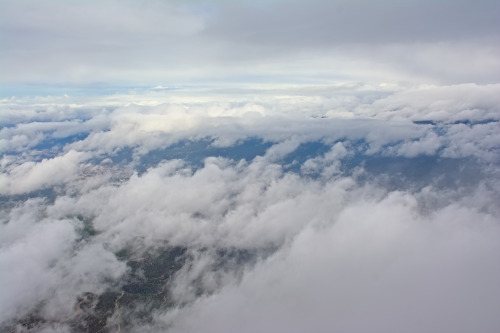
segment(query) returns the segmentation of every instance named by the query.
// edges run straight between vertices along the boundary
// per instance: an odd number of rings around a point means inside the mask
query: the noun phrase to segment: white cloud
[[[173,246],[187,247],[189,255],[185,266],[164,285],[178,307],[157,309],[150,324],[135,322],[134,308],[128,309],[130,322],[122,330],[183,332],[266,331],[343,331],[465,332],[478,327],[493,333],[500,327],[495,310],[500,306],[497,282],[500,277],[496,254],[500,249],[498,159],[497,85],[472,85],[409,87],[340,86],[336,87],[284,87],[268,93],[250,89],[214,97],[214,91],[192,92],[171,100],[152,94],[96,98],[89,109],[69,106],[79,98],[57,103],[50,98],[35,105],[32,99],[8,101],[10,125],[2,129],[3,139],[19,151],[2,157],[0,183],[2,198],[0,262],[4,281],[12,286],[1,303],[1,323],[7,325],[34,311],[48,321],[38,331],[63,331],[69,328],[77,298],[86,292],[99,293],[119,290],[128,280],[130,269],[115,253],[128,248],[138,257]],[[163,149],[185,140],[212,142],[212,147],[198,149],[202,166],[166,154],[150,165],[142,165],[141,158],[154,149]],[[89,136],[53,150],[55,157],[39,160],[43,152],[35,151],[30,141],[65,138],[81,132]],[[262,150],[244,160],[220,157],[210,151],[232,151],[246,139],[256,139]],[[55,186],[59,189],[54,200],[20,198],[13,196]],[[217,250],[246,251],[251,259],[221,264]],[[113,164],[114,154],[123,147],[133,150],[127,165]],[[296,152],[306,142],[323,147],[300,156]],[[95,234],[82,236],[83,219],[92,224]],[[393,161],[394,165],[380,165],[381,172],[370,170],[370,163]],[[431,172],[416,160],[430,162]],[[421,177],[411,178],[412,173],[421,171]],[[116,315],[110,322],[120,322]]]
[[[0,323],[4,324],[15,318],[20,318],[34,312],[46,319],[58,321],[62,323],[72,318],[75,311],[73,307],[76,297],[85,292],[101,293],[109,286],[109,282],[119,279],[126,271],[126,265],[118,261],[114,254],[103,248],[102,244],[88,243],[77,243],[81,226],[78,221],[60,216],[56,218],[47,215],[46,206],[41,200],[29,200],[23,205],[12,210],[7,217],[9,222],[1,225],[2,244],[0,254],[1,280],[8,288],[3,289],[0,305]]]
[[[438,135],[432,132],[428,132],[424,137],[420,138],[416,141],[412,141],[401,144],[398,149],[396,155],[401,156],[412,158],[421,155],[434,155],[438,149],[442,146],[442,142]]]
[[[1,175],[2,188],[1,191],[2,194],[21,194],[45,188],[66,182],[76,177],[79,166],[88,156],[84,153],[71,150],[65,154],[49,159],[45,159],[39,162],[25,162],[19,165],[9,166],[4,169]]]
[[[353,111],[357,114],[389,119],[396,118],[408,118],[415,121],[429,120],[434,121],[453,122],[466,120],[475,121],[488,120],[492,119],[499,120],[499,114],[496,107],[500,101],[499,95],[500,85],[496,84],[487,85],[467,84],[459,84],[461,85],[439,86],[424,86],[416,88],[407,89],[391,94],[385,98],[379,99],[372,103],[363,104],[355,107]]]
[[[486,332],[494,332],[499,325],[495,311],[499,304],[496,286],[500,273],[496,263],[500,233],[497,216],[476,207],[497,204],[483,187],[470,201],[467,193],[429,211],[422,210],[421,203],[443,195],[428,189],[418,193],[392,192],[369,185],[363,186],[351,178],[323,179],[314,180],[283,172],[280,166],[260,157],[249,163],[236,164],[220,158],[208,158],[203,168],[193,172],[180,161],[167,162],[118,186],[105,185],[76,197],[63,196],[47,206],[24,206],[25,211],[13,210],[4,231],[3,265],[13,265],[6,277],[19,289],[32,281],[16,280],[14,276],[25,271],[37,271],[36,277],[51,275],[50,280],[38,279],[34,286],[44,293],[9,294],[25,312],[57,286],[57,291],[43,307],[45,317],[62,322],[72,315],[74,298],[86,291],[103,292],[108,279],[115,280],[126,273],[125,266],[112,254],[126,246],[134,248],[136,253],[168,244],[204,248],[278,249],[273,256],[241,271],[217,271],[213,252],[207,251],[195,258],[192,265],[182,270],[171,285],[176,300],[194,302],[186,307],[157,313],[153,322],[136,330],[197,332],[273,330],[277,332],[310,330],[316,332],[334,329],[349,332],[371,329],[375,331],[397,330],[438,332],[443,330],[464,331],[482,324]],[[94,226],[99,233],[86,246],[74,248],[74,222],[64,218],[78,214],[94,217]],[[334,162],[346,153],[343,144],[336,144],[318,163]],[[213,294],[198,299],[191,287],[201,279],[203,290]],[[30,247],[40,260],[28,261]],[[13,318],[15,312],[3,312],[4,319]],[[61,237],[55,230],[63,230],[72,236]],[[43,245],[52,237],[56,237],[49,248]],[[37,210],[45,217],[38,223]]]
[[[319,229],[311,225],[296,235],[292,243],[245,275],[240,284],[230,284],[215,295],[200,299],[189,307],[158,316],[158,322],[173,325],[171,332],[225,332],[237,330],[244,332],[266,331],[283,332],[329,332],[333,330],[345,332],[374,331],[440,332],[447,330],[466,332],[478,326],[486,332],[494,332],[500,323],[493,313],[498,306],[497,280],[500,276],[496,258],[500,233],[496,218],[467,209],[450,206],[427,217],[418,214],[416,202],[412,197],[401,193],[394,193],[380,201],[358,201],[347,206],[336,220]]]
[[[2,275],[1,280],[3,285],[9,288],[3,288],[0,312],[0,321],[2,322],[13,317],[22,316],[26,314],[40,303],[50,298],[59,284],[59,277],[53,268],[59,260],[64,260],[69,256],[76,236],[72,225],[63,220],[36,222],[32,218],[31,221],[22,221],[10,220],[7,225],[2,225],[2,233],[7,233],[7,242],[2,246],[0,256],[0,263]],[[15,240],[8,236],[16,235]],[[23,230],[10,230],[21,228]]]
[[[329,178],[335,175],[340,173],[341,159],[345,157],[349,154],[344,145],[340,142],[338,142],[324,156],[311,158],[305,161],[301,167],[301,171],[307,174],[321,174],[325,178]]]
[[[462,124],[453,125],[448,129],[449,145],[443,150],[443,156],[450,157],[477,156],[494,161],[498,158],[497,151],[499,145],[500,139],[499,131],[500,127],[500,122],[492,122],[494,123],[482,124],[478,124],[473,126],[469,126]]]

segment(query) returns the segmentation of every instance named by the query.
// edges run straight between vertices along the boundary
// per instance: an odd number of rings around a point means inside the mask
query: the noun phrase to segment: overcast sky
[[[249,83],[322,84],[351,81],[378,83],[382,82],[437,83],[496,83],[500,76],[500,22],[500,2],[487,0],[471,1],[389,1],[233,1],[55,1],[3,0],[1,4],[0,30],[2,43],[0,60],[2,75],[3,97],[51,92],[61,94],[78,87],[88,89],[117,87],[245,84]]]

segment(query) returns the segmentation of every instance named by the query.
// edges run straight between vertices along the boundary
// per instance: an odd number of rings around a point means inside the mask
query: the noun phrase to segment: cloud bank
[[[216,95],[213,90],[165,96],[160,93],[94,98],[3,99],[4,125],[2,129],[0,267],[3,288],[0,306],[0,323],[5,330],[47,332],[123,331],[130,332],[227,332],[231,331],[318,332],[400,331],[417,332],[468,331],[496,332],[500,326],[498,318],[500,268],[498,260],[500,234],[498,201],[500,197],[499,149],[498,85],[465,85],[408,87],[340,86],[311,86],[242,91]]]

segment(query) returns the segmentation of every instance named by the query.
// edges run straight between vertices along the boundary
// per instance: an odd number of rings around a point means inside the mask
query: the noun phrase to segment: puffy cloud
[[[500,126],[500,122],[491,122],[493,123],[482,124],[478,124],[474,126],[469,126],[462,124],[458,124],[450,127],[448,133],[450,140],[450,144],[444,149],[443,156],[458,157],[474,155],[478,155],[487,159],[494,161],[496,161],[498,157],[497,153],[499,138],[498,131]]]
[[[290,244],[246,274],[240,284],[229,285],[213,296],[200,299],[191,306],[166,315],[158,315],[158,321],[174,327],[169,331],[198,332],[223,332],[237,330],[248,332],[257,330],[281,332],[301,332],[305,330],[320,332],[337,330],[345,332],[403,330],[411,332],[451,330],[464,333],[475,327],[480,327],[487,332],[494,332],[500,324],[493,313],[498,305],[497,281],[500,271],[495,255],[498,251],[499,226],[495,217],[457,206],[449,206],[428,216],[418,215],[416,202],[413,197],[400,193],[393,193],[379,201],[359,201],[346,207],[335,221],[319,228],[310,226],[299,232]]]
[[[11,216],[8,224],[2,225],[2,247],[0,263],[2,270],[2,284],[9,287],[4,289],[1,305],[1,315],[2,321],[8,318],[26,314],[30,310],[34,308],[41,302],[47,300],[58,286],[57,274],[50,268],[55,266],[59,260],[70,255],[72,244],[76,236],[72,226],[63,220],[46,220],[39,223],[34,222],[40,218],[28,210],[34,206],[29,204],[24,207],[25,212],[19,213],[15,211],[13,212],[20,217]]]
[[[62,323],[71,319],[75,312],[73,305],[76,298],[85,292],[101,293],[107,289],[109,282],[118,279],[127,271],[125,265],[117,260],[114,254],[103,248],[101,244],[81,242],[82,225],[79,220],[61,217],[54,218],[46,213],[46,205],[40,200],[29,200],[25,204],[10,211],[7,222],[1,225],[2,243],[0,255],[1,278],[2,284],[10,287],[4,289],[2,300],[0,304],[0,322],[4,324],[15,318],[21,318],[28,315],[41,316],[47,320],[56,320]]]
[[[271,257],[235,276],[232,271],[218,272],[213,252],[205,252],[193,259],[195,264],[178,274],[172,285],[174,300],[194,302],[186,307],[157,314],[152,331],[172,327],[172,331],[226,331],[235,329],[288,331],[308,328],[320,332],[333,327],[349,332],[370,327],[376,330],[399,329],[438,331],[444,329],[463,329],[487,321],[485,329],[493,331],[498,325],[493,314],[498,298],[492,294],[500,273],[495,261],[500,233],[497,216],[476,209],[478,201],[485,205],[486,191],[479,188],[474,202],[466,197],[425,212],[421,204],[439,193],[428,189],[418,193],[390,192],[372,185],[363,187],[353,179],[312,180],[283,172],[279,166],[268,162],[263,156],[248,164],[235,164],[225,160],[209,158],[202,169],[192,172],[179,161],[167,162],[118,186],[104,186],[75,198],[63,196],[47,207],[37,204],[13,210],[4,231],[3,265],[15,265],[7,276],[20,289],[26,281],[13,279],[14,272],[21,273],[21,268],[50,272],[59,289],[44,307],[45,317],[60,321],[68,320],[74,311],[70,305],[76,296],[89,291],[100,293],[104,291],[106,278],[115,280],[125,273],[124,264],[118,262],[114,254],[125,247],[133,247],[138,257],[147,248],[160,248],[166,244],[199,248],[237,248],[278,249]],[[93,224],[98,234],[71,256],[71,245],[75,240],[75,222],[63,217],[77,215],[94,216]],[[337,143],[320,163],[333,162],[345,154],[345,147]],[[214,294],[199,299],[189,289],[199,278],[203,279],[202,286]],[[16,298],[16,302],[32,310],[29,305],[48,296],[33,294]],[[40,278],[35,286],[46,293],[56,286]],[[44,247],[36,261],[26,250],[29,243],[36,252],[38,246]],[[43,246],[50,236],[59,239],[48,247]],[[59,227],[71,236],[59,237]],[[17,248],[26,258],[13,255]],[[15,266],[16,258],[22,261],[22,266]],[[5,313],[4,318],[11,318],[14,313]],[[475,299],[474,306],[465,300]],[[417,322],[423,316],[426,323]]]
[[[0,255],[2,278],[11,287],[0,302],[0,325],[9,329],[32,319],[37,332],[78,330],[79,324],[97,322],[107,329],[119,324],[123,330],[183,332],[266,331],[430,331],[470,331],[472,327],[494,332],[500,327],[497,317],[499,268],[496,254],[500,249],[498,159],[498,118],[495,111],[497,85],[468,85],[413,87],[377,87],[363,85],[331,87],[286,87],[267,92],[249,89],[213,98],[215,91],[195,92],[171,99],[150,93],[126,97],[70,98],[66,104],[49,99],[34,105],[33,99],[4,101],[11,114],[1,134],[13,149],[2,157]],[[28,143],[32,140],[48,144],[51,156],[37,145]],[[56,189],[49,199],[38,189]],[[174,248],[181,254],[178,258],[167,257]],[[90,108],[70,106],[77,100]]]
[[[397,155],[408,157],[414,157],[418,156],[422,154],[429,155],[434,155],[438,149],[442,146],[441,140],[438,135],[430,131],[427,135],[415,141],[406,142],[400,145],[397,152]]]
[[[451,123],[459,121],[471,121],[498,120],[499,116],[496,107],[500,101],[498,94],[500,87],[498,84],[485,85],[469,84],[458,84],[460,85],[440,86],[423,86],[416,88],[406,89],[377,100],[372,103],[359,105],[353,109],[355,113],[361,115],[374,116],[382,118],[408,118],[415,121],[422,121],[427,120],[445,122]]]
[[[19,165],[8,165],[4,170],[0,176],[0,181],[2,185],[2,194],[20,194],[34,191],[63,183],[75,178],[78,174],[78,170],[81,162],[89,156],[84,153],[70,150],[66,154],[49,159],[45,159],[39,162],[25,162]]]

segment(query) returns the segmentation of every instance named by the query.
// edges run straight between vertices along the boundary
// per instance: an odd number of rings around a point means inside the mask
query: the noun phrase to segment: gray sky
[[[126,86],[267,83],[324,83],[352,81],[363,82],[460,83],[496,83],[500,76],[500,24],[496,14],[500,12],[500,3],[496,1],[277,1],[270,2],[230,1],[45,1],[2,1],[0,28],[2,43],[1,60],[4,96],[10,91],[21,92],[40,85],[61,87]]]

